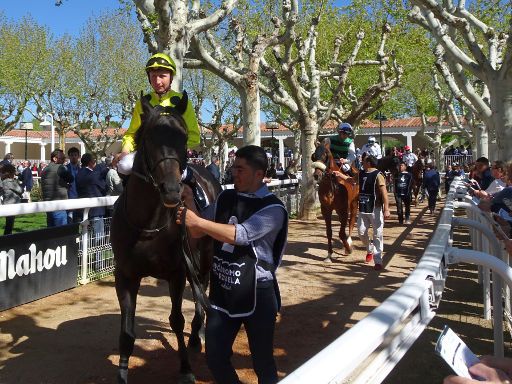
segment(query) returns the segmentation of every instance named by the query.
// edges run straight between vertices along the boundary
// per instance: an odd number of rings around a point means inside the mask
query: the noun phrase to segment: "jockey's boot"
[[[344,173],[350,177],[354,177],[354,175],[350,165],[348,164],[343,164],[341,167]]]
[[[186,176],[183,180],[183,183],[187,184],[191,189],[193,193],[194,200],[200,212],[207,208],[209,204],[206,196],[204,191],[196,179],[191,168],[187,167],[187,171]]]

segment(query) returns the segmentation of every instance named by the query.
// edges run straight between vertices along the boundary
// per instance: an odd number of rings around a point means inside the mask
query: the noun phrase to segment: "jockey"
[[[418,159],[418,158],[415,154],[411,152],[411,147],[407,145],[404,147],[405,153],[403,156],[402,160],[406,163],[408,172],[412,172],[412,168],[414,164]]]
[[[368,139],[368,143],[364,145],[361,149],[361,155],[366,152],[368,156],[369,155],[376,157],[377,159],[381,159],[382,157],[382,151],[380,146],[376,141],[375,137],[371,135]]]
[[[352,126],[348,123],[342,123],[337,127],[338,135],[329,137],[325,139],[325,144],[330,150],[333,157],[337,163],[346,174],[353,176],[351,170],[351,164],[356,160],[355,148],[353,140],[350,136],[353,132]]]
[[[152,106],[160,105],[166,107],[174,107],[183,94],[171,90],[171,86],[173,77],[176,73],[176,66],[172,58],[163,53],[156,53],[148,61],[145,68],[150,85],[154,89],[147,95],[143,97],[148,97]],[[117,155],[113,165],[117,164],[119,174],[127,176],[131,174],[136,151],[135,135],[141,125],[142,105],[139,99],[135,105],[130,125],[122,139],[122,148],[121,153]],[[187,147],[190,148],[196,147],[200,142],[199,128],[193,105],[189,99],[186,110],[182,116],[186,124],[188,136]],[[191,187],[193,192],[195,201],[201,210],[205,208],[208,204],[206,197],[204,192],[195,180],[192,170],[187,165],[182,175],[182,181]]]

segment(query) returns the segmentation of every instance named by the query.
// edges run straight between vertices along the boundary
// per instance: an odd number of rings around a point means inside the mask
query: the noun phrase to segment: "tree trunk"
[[[488,86],[492,97],[491,96],[492,124],[495,130],[498,150],[495,159],[507,162],[512,160],[512,79],[505,81],[499,79]]]
[[[302,135],[300,130],[295,130],[293,131],[294,139],[294,144],[292,158],[298,162],[301,162],[301,139]]]
[[[176,74],[173,78],[171,86],[172,89],[178,92],[182,92],[183,80],[183,73],[184,69],[183,66],[184,58],[189,46],[189,41],[185,41],[185,37],[174,43],[168,52],[170,57],[174,60],[177,69]]]
[[[476,155],[475,159],[483,156],[488,158],[489,155],[488,150],[489,146],[488,145],[488,129],[486,125],[482,124],[478,124],[476,127]]]
[[[301,201],[299,215],[298,219],[305,220],[316,220],[317,210],[315,206],[316,196],[315,181],[313,177],[311,155],[315,149],[315,145],[318,129],[317,121],[309,120],[302,131],[301,140],[301,151],[302,155],[301,166],[302,171],[301,192]]]
[[[250,84],[247,86],[238,88],[241,100],[243,124],[243,141],[244,145],[254,145],[261,146],[260,116],[260,97],[258,85]]]

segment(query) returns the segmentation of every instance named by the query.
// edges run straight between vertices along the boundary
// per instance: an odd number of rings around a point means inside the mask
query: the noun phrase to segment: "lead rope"
[[[192,251],[189,240],[186,227],[185,228],[186,213],[187,209],[185,206],[181,215],[181,221],[182,251],[186,264],[190,277],[192,290],[195,301],[199,301],[199,303],[206,312],[212,307],[201,284],[197,275],[196,270],[199,270],[199,266],[195,266],[192,260]]]

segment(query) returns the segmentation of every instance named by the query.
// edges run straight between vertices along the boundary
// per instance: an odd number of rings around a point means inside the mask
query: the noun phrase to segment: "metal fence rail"
[[[83,220],[80,226],[77,281],[80,285],[101,279],[107,276],[112,275],[115,267],[113,254],[110,242],[110,229],[111,217],[88,219],[88,213],[90,208],[102,206],[112,206],[117,199],[116,195],[107,197],[75,199],[6,205],[0,205],[0,216],[14,216],[26,214],[48,212],[58,210],[67,210],[84,209]],[[280,198],[291,215],[297,215],[300,199],[300,189],[298,180],[274,180],[266,185]],[[227,185],[223,188],[233,188],[233,185]],[[94,228],[100,228],[96,232]]]
[[[472,154],[470,155],[444,155],[444,163],[445,167],[451,166],[455,163],[456,163],[462,166],[467,165],[473,163],[473,156]]]
[[[494,272],[493,286],[497,286],[498,296],[494,296],[494,303],[501,302],[498,275],[505,280],[508,286],[512,286],[512,269],[499,258],[502,253],[499,243],[494,236],[489,223],[484,227],[473,226],[473,244],[479,241],[484,244],[483,236],[493,237],[492,241],[481,250],[468,250],[452,247],[452,229],[458,225],[471,226],[470,219],[461,220],[454,217],[454,210],[462,204],[458,199],[465,199],[465,191],[461,189],[462,185],[457,178],[452,184],[436,229],[417,266],[401,287],[366,317],[360,321],[303,365],[282,380],[281,384],[340,383],[381,383],[420,335],[436,313],[445,285],[448,263],[467,262],[474,263]],[[495,354],[499,356],[503,354],[503,332],[499,325],[503,314],[499,305],[495,305],[493,309],[495,329]],[[490,250],[496,254],[489,254]]]

